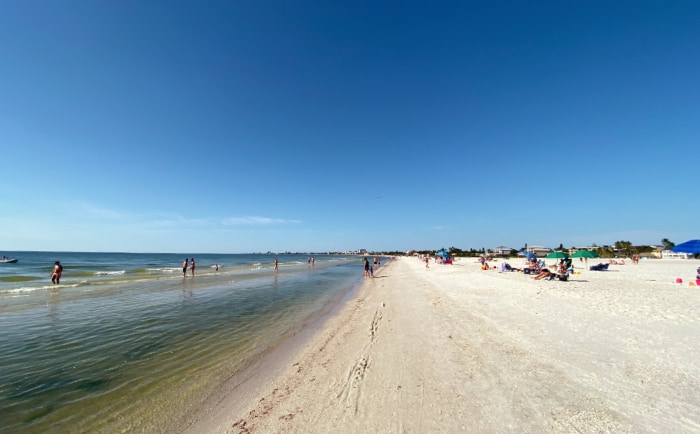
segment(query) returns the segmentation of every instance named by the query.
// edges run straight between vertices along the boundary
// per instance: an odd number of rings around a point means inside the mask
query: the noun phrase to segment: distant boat
[[[17,263],[18,261],[18,259],[16,258],[1,258],[0,261],[0,263]]]

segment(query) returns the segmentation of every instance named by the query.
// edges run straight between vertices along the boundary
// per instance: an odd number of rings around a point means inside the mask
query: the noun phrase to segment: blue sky
[[[391,250],[539,245],[567,247],[630,241],[634,244],[657,244],[665,237],[677,243],[700,236],[696,173],[700,154],[700,3],[693,1],[544,2],[282,1],[176,1],[100,2],[67,0],[62,2],[0,2],[0,133],[5,188],[0,189],[0,250],[45,250],[222,253],[270,251]]]

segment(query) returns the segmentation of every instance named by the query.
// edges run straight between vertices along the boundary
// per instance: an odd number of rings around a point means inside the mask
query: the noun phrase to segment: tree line
[[[618,256],[630,257],[633,255],[638,255],[655,251],[656,247],[647,245],[633,245],[630,241],[620,240],[609,246],[599,246],[594,243],[589,248],[594,251],[602,258],[612,258]],[[472,248],[468,249],[462,249],[452,246],[453,247],[434,250],[420,250],[415,252],[420,255],[433,255],[438,251],[443,250],[453,256],[466,257],[476,257],[495,254],[492,250],[487,249],[483,247],[479,249]],[[665,251],[675,246],[675,243],[666,238],[662,238],[661,245]],[[565,248],[561,242],[559,246],[553,250],[568,253],[571,251],[581,250],[576,247]],[[526,243],[520,250],[512,249],[509,254],[502,256],[516,256],[519,251],[527,250],[528,247]],[[390,254],[402,255],[406,252],[400,252],[387,252]]]

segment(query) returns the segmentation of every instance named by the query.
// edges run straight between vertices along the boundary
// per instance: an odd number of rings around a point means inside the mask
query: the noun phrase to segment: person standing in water
[[[183,262],[182,267],[183,277],[187,276],[186,275],[187,270],[188,266],[188,259],[186,258]]]
[[[53,284],[59,284],[62,273],[63,268],[59,261],[56,261],[51,275],[51,279]]]
[[[191,258],[190,261],[190,268],[192,277],[194,277],[195,271],[195,262],[194,258]]]
[[[278,270],[278,259],[279,258],[275,257],[274,262],[274,269],[273,271],[277,272]]]

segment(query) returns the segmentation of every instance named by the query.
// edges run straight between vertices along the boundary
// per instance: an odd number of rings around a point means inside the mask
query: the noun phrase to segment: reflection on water
[[[169,432],[191,408],[204,400],[206,393],[273,346],[297,332],[359,282],[355,261],[318,265],[310,273],[305,266],[284,269],[277,273],[227,273],[220,271],[212,278],[203,276],[170,279],[130,280],[125,282],[77,287],[61,285],[18,298],[4,298],[0,312],[0,366],[3,372],[0,382],[0,432],[74,432],[78,425],[83,432],[107,432],[128,431]]]
[[[50,323],[56,322],[57,318],[58,310],[60,298],[60,290],[57,288],[53,288],[49,290],[49,296],[47,302],[48,313],[47,314],[47,321]]]

